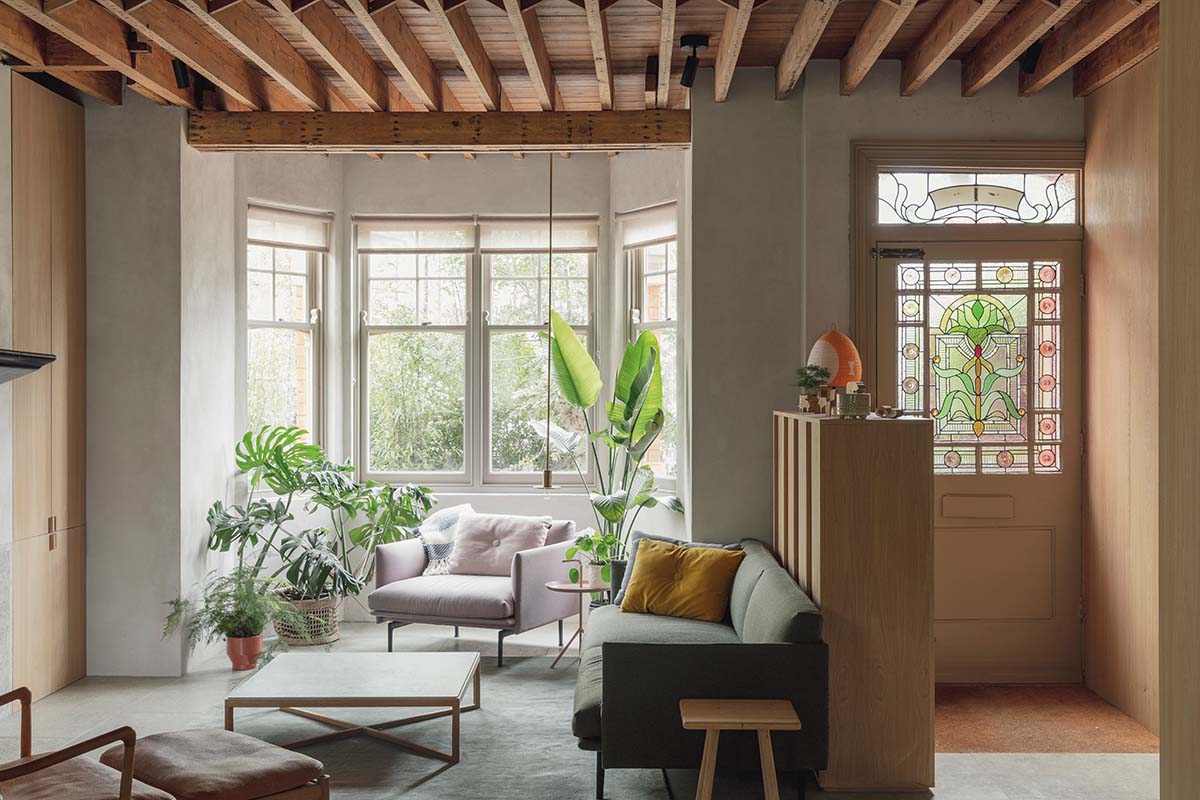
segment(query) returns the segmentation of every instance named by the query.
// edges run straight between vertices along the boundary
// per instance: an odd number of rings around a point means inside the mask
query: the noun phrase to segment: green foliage
[[[614,532],[588,531],[576,538],[573,546],[566,551],[565,558],[569,560],[579,557],[589,564],[601,566],[602,579],[607,582],[611,580],[611,561],[620,557],[623,552],[623,544]],[[571,582],[578,582],[578,570],[572,569],[570,577]]]
[[[224,638],[237,638],[261,635],[267,624],[277,620],[293,623],[299,630],[305,630],[304,616],[276,594],[281,582],[272,578],[256,576],[250,568],[240,566],[228,575],[210,573],[202,587],[200,600],[196,603],[180,598],[167,603],[172,608],[164,624],[163,637],[167,637],[182,628],[186,639],[192,648],[201,643],[211,643]]]
[[[795,385],[803,389],[807,392],[814,392],[822,386],[826,385],[831,375],[830,371],[824,367],[816,365],[807,365],[796,370],[796,378]]]
[[[581,411],[588,434],[588,444],[596,472],[596,480],[587,488],[599,532],[578,538],[568,557],[581,552],[593,559],[598,551],[604,554],[592,562],[605,565],[622,556],[640,510],[661,505],[680,514],[684,508],[679,498],[659,496],[652,468],[641,463],[666,424],[662,403],[662,377],[658,340],[652,332],[645,331],[626,347],[610,401],[605,404],[607,428],[592,432],[587,411],[598,402],[601,388],[598,368],[558,313],[551,310],[551,344],[557,382],[564,399]],[[582,480],[584,475],[574,454],[575,438],[551,435],[551,440],[559,449],[570,452]],[[607,449],[602,460],[598,443]]]

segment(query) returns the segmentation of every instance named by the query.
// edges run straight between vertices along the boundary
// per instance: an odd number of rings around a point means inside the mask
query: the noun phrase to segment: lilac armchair
[[[498,667],[503,665],[504,638],[558,621],[560,645],[562,638],[562,620],[577,613],[577,599],[574,595],[551,592],[545,588],[545,582],[565,579],[567,568],[562,562],[575,537],[574,522],[557,520],[552,523],[544,546],[518,552],[513,559],[510,576],[442,575],[421,575],[428,562],[420,540],[415,539],[379,546],[376,556],[376,589],[368,596],[368,605],[377,622],[388,622],[388,652],[393,651],[393,629],[407,624],[421,623],[453,626],[456,637],[460,626],[489,628],[498,630]]]

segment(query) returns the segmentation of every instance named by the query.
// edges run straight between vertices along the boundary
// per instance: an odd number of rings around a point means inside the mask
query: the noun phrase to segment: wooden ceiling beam
[[[60,67],[80,71],[84,70],[111,71],[111,69],[89,53],[58,34],[47,32],[45,43],[45,65],[52,67]]]
[[[39,66],[45,64],[47,32],[28,17],[7,6],[0,6],[0,50],[27,63]]]
[[[1094,0],[1044,40],[1042,50],[1035,69],[1030,73],[1021,73],[1019,81],[1020,96],[1027,97],[1036,94],[1158,4],[1158,0]]]
[[[675,37],[676,11],[677,4],[676,0],[661,0],[660,27],[660,33],[658,53],[658,74],[656,94],[656,108],[666,108],[669,101],[672,60],[676,46]]]
[[[294,11],[290,0],[265,0],[287,22],[294,32],[326,62],[351,89],[353,103],[364,110],[383,111],[390,109],[393,96],[389,89],[390,81],[363,46],[323,0],[318,0]]]
[[[502,97],[503,91],[496,71],[464,6],[460,5],[447,10],[443,0],[428,0],[425,4],[455,56],[486,110],[491,111],[501,110],[503,104]]]
[[[602,110],[613,110],[615,95],[612,61],[608,25],[601,0],[583,0],[593,58],[598,85],[600,105]]]
[[[997,77],[1078,5],[1081,0],[1058,0],[1057,4],[1048,3],[1044,0],[1021,0],[972,50],[962,61],[962,96],[973,96]]]
[[[738,0],[737,8],[725,8],[724,18],[715,67],[714,86],[716,103],[724,102],[727,98],[752,12],[755,6],[755,0]]]
[[[305,109],[280,87],[271,82],[251,64],[208,29],[194,14],[166,0],[151,0],[128,12],[122,0],[95,0],[113,15],[127,24],[143,38],[183,62],[238,102],[253,110],[295,111]]]
[[[124,82],[120,73],[113,71],[79,70],[57,67],[47,67],[42,71],[110,106],[121,106]]]
[[[917,5],[918,0],[882,0],[876,3],[847,53],[841,60],[841,95],[850,95],[855,91],[878,60],[899,29]]]
[[[442,95],[443,89],[441,77],[427,53],[395,5],[389,5],[372,13],[368,0],[345,0],[347,6],[390,63],[399,73],[418,98],[423,110],[434,111],[443,107]]]
[[[788,42],[776,67],[776,99],[782,100],[789,96],[796,86],[838,5],[839,0],[807,0],[794,26]]]
[[[255,112],[248,113],[194,112],[188,115],[187,142],[199,150],[238,151],[394,152],[532,152],[599,151],[653,149],[682,149],[691,145],[690,111],[657,109],[646,111],[569,112],[407,113]]]
[[[338,89],[328,84],[324,77],[298,52],[278,30],[249,4],[222,0],[178,0],[181,4],[198,17],[211,31],[245,59],[255,65],[287,92],[304,110],[352,110],[356,109]]]
[[[1125,28],[1108,42],[1079,63],[1074,70],[1074,94],[1078,97],[1086,96],[1140,63],[1158,50],[1160,46],[1160,9],[1156,7]]]
[[[3,0],[3,2],[48,30],[65,38],[113,70],[121,73],[156,96],[170,103],[190,108],[196,107],[192,89],[182,89],[176,86],[170,55],[161,49],[152,47],[148,53],[130,54],[124,24],[92,0],[80,0],[51,14],[46,14],[38,0]]]
[[[511,24],[534,91],[542,110],[549,111],[563,108],[562,96],[557,86],[549,55],[536,9],[523,10],[520,0],[503,0],[503,4]]]
[[[937,16],[902,61],[901,96],[913,96],[954,53],[970,33],[974,31],[998,5],[999,0],[950,0]]]

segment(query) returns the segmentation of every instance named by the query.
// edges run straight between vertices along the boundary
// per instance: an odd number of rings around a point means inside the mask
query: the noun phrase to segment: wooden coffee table
[[[460,714],[480,708],[480,655],[474,652],[430,653],[282,653],[241,684],[225,700],[225,729],[234,730],[234,708],[274,708],[330,726],[338,730],[284,745],[291,749],[360,733],[383,740],[402,749],[454,765],[460,758]],[[311,708],[382,708],[387,707],[441,708],[435,711],[384,723],[365,725],[333,718],[307,710]],[[448,753],[387,733],[388,729],[447,716],[452,718],[452,750]],[[464,705],[464,696],[473,684],[472,703]]]

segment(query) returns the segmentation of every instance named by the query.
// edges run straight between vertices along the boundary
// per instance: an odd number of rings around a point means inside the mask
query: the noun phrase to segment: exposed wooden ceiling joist
[[[503,6],[508,16],[534,91],[540,105],[544,111],[563,109],[562,98],[557,86],[545,40],[535,7],[523,10],[521,0],[503,0]]]
[[[1074,10],[1081,0],[1058,0],[1057,4],[1039,0],[1022,0],[981,40],[962,61],[962,96],[973,96],[1002,73],[1047,32]]]
[[[112,71],[80,70],[57,67],[47,67],[42,71],[110,106],[121,106],[124,82],[120,73]]]
[[[902,25],[917,5],[918,0],[880,0],[873,8],[849,50],[841,60],[841,94],[846,95],[852,94],[866,77]]]
[[[656,108],[667,108],[670,92],[671,68],[675,46],[676,0],[661,0],[660,27],[658,58],[658,73],[656,97]]]
[[[902,61],[901,96],[911,96],[922,87],[961,45],[968,35],[976,29],[998,5],[999,0],[950,0],[942,9],[929,27]]]
[[[293,111],[306,108],[214,34],[192,13],[166,0],[150,0],[127,12],[123,0],[95,0],[102,6],[137,32],[141,37],[182,61],[240,103],[252,110]]]
[[[199,112],[189,113],[187,135],[189,144],[201,150],[313,151],[324,152],[521,152],[548,151],[553,152],[685,148],[691,144],[690,111],[657,109],[644,111],[567,112],[408,113],[254,112],[245,113]]]
[[[384,111],[391,107],[393,94],[389,80],[355,36],[351,33],[324,0],[319,0],[294,12],[290,0],[265,0],[273,9],[290,24],[294,32],[326,62],[350,88],[354,95],[353,101],[365,110]]]
[[[750,23],[751,14],[755,6],[755,0],[737,0],[737,8],[726,8],[718,50],[714,77],[715,101],[719,103],[726,101],[746,33]]]
[[[1074,96],[1086,96],[1140,63],[1158,50],[1160,45],[1160,9],[1156,7],[1131,24],[1078,64],[1074,70]]]
[[[237,2],[218,6],[217,0],[178,0],[181,4],[192,12],[226,43],[276,82],[306,110],[351,110],[356,108],[312,66],[280,32],[248,4]]]
[[[502,110],[505,102],[502,98],[503,92],[498,75],[463,4],[447,10],[442,0],[426,0],[425,5],[457,59],[467,78],[477,93],[485,109],[489,111]]]
[[[346,5],[383,53],[392,67],[398,71],[412,91],[416,94],[423,109],[433,111],[443,107],[441,78],[426,51],[394,5],[383,8],[374,14],[370,13],[368,0],[346,0]]]
[[[1158,0],[1144,0],[1137,2],[1130,0],[1094,0],[1079,11],[1075,16],[1046,39],[1036,67],[1033,72],[1020,74],[1020,95],[1027,97],[1039,92],[1138,18],[1158,5]]]
[[[6,6],[0,6],[0,50],[29,64],[41,65],[45,63],[45,45],[46,31],[30,19],[17,11]]]
[[[839,0],[807,0],[792,30],[790,37],[776,68],[776,99],[783,100],[793,91],[798,82],[838,5]]]
[[[79,0],[50,14],[44,13],[39,0],[3,0],[3,2],[48,30],[62,36],[112,69],[121,73],[153,94],[174,104],[190,108],[195,108],[194,93],[189,89],[182,89],[176,86],[170,55],[158,48],[151,48],[149,53],[130,54],[124,24],[92,0]]]
[[[602,6],[601,0],[583,0],[591,47],[598,85],[601,110],[611,110],[614,106],[614,79],[608,25]]]

